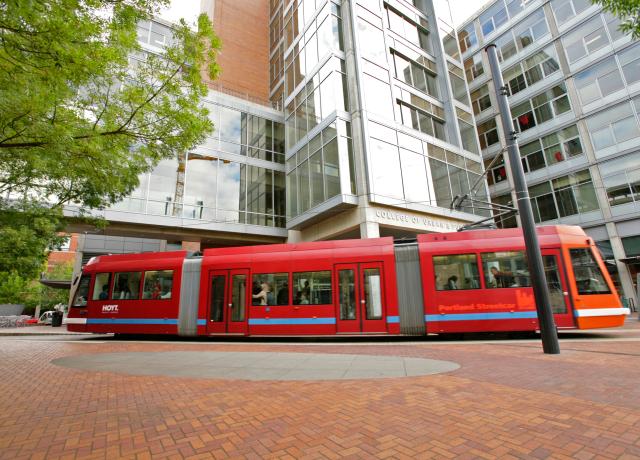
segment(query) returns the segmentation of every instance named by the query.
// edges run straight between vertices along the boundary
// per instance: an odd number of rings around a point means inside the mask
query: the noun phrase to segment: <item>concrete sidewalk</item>
[[[388,458],[561,458],[640,458],[640,324],[633,317],[623,329],[563,335],[560,355],[543,355],[539,341],[425,342],[256,343],[148,342],[105,340],[77,340],[0,337],[0,459],[55,458],[278,458],[287,459]],[[349,363],[373,369],[400,369],[400,363],[425,363],[419,360],[456,363],[440,374],[375,378],[332,379],[329,372]],[[233,370],[251,364],[256,369],[290,365],[289,360],[310,363],[311,355],[326,365],[324,379],[284,380],[274,375],[268,380],[248,380],[233,374]],[[216,359],[223,360],[228,373],[215,366]],[[320,364],[311,368],[322,374]],[[177,365],[183,371],[171,373]]]
[[[53,327],[50,325],[26,325],[21,327],[7,328],[0,328],[0,336],[11,336],[22,335],[26,336],[33,335],[91,335],[91,334],[67,331],[67,327],[64,324],[59,327]]]

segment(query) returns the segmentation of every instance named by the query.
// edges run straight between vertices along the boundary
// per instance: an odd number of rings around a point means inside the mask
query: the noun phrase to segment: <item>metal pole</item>
[[[551,307],[549,293],[545,275],[544,268],[528,191],[517,143],[517,138],[512,119],[507,97],[507,90],[502,77],[495,44],[490,44],[485,49],[488,55],[493,80],[497,96],[503,130],[505,134],[511,173],[514,182],[517,204],[521,220],[526,252],[531,277],[544,354],[560,354],[560,349],[555,324]]]

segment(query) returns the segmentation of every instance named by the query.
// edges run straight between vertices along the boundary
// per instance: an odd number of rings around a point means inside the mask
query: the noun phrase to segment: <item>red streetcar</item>
[[[185,251],[102,256],[94,258],[85,266],[79,279],[66,322],[70,331],[129,334],[171,334],[184,336],[245,335],[422,334],[494,331],[531,331],[539,329],[524,249],[522,234],[519,228],[419,235],[416,242],[395,244],[392,238],[335,241],[212,249],[199,256],[191,255]],[[549,226],[537,228],[556,324],[560,328],[597,328],[621,326],[630,309],[623,308],[594,243],[578,226]]]

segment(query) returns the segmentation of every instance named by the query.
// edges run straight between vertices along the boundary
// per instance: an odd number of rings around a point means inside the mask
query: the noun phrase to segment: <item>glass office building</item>
[[[468,193],[477,181],[476,193],[482,199],[486,198],[486,185],[479,179],[482,169],[473,114],[448,3],[444,1],[357,0],[346,2],[323,0],[288,1],[272,0],[270,6],[270,98],[273,103],[284,108],[287,216],[290,238],[304,240],[343,237],[405,236],[419,232],[453,230],[487,212],[471,205],[456,211],[449,210],[453,197]]]
[[[619,20],[586,0],[499,0],[490,3],[459,28],[458,39],[476,121],[483,160],[488,170],[489,189],[493,201],[502,204],[513,203],[512,186],[502,159],[496,158],[504,147],[496,106],[495,94],[484,47],[492,43],[496,44],[515,125],[519,133],[519,145],[536,221],[543,224],[579,224],[597,242],[624,296],[634,299],[640,256],[640,44],[618,31]],[[516,226],[515,218],[498,221],[502,227]]]
[[[97,237],[85,238],[99,252],[100,246],[148,247],[156,237],[160,248],[201,248],[229,245],[385,236],[410,237],[417,233],[451,231],[487,215],[487,210],[468,202],[463,208],[451,210],[453,198],[471,193],[483,201],[488,197],[473,111],[460,52],[447,1],[406,0],[242,0],[204,0],[201,8],[211,16],[223,46],[218,60],[223,74],[213,83],[205,102],[216,128],[203,144],[173,160],[164,160],[153,171],[140,177],[140,185],[129,197],[100,213],[110,223],[107,229],[113,236],[146,238],[140,245],[127,240],[99,241]],[[170,24],[157,20],[139,24],[139,39],[145,53],[159,52],[171,37]]]

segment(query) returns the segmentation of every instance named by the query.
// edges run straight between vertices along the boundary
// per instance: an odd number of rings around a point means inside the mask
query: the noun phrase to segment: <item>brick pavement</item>
[[[0,459],[77,458],[280,458],[284,459],[401,458],[640,458],[640,324],[633,320],[622,330],[601,334],[613,340],[590,340],[584,337],[562,342],[561,356],[543,355],[538,342],[441,342],[372,344],[362,343],[313,344],[98,342],[0,338]],[[180,351],[273,351],[407,356],[454,361],[462,368],[447,374],[391,379],[327,381],[275,381],[213,380],[156,376],[135,376],[105,372],[88,372],[56,366],[49,362],[58,357],[89,353]]]

